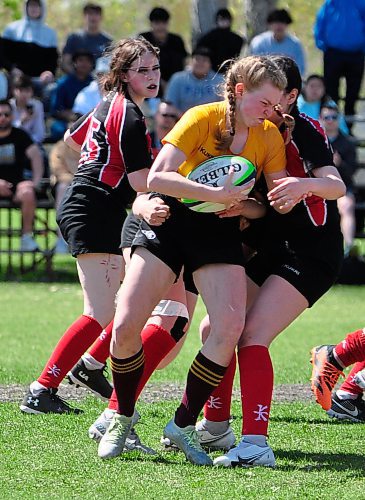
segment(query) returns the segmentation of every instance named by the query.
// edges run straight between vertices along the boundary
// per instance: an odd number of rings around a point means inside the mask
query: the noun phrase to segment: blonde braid
[[[229,133],[232,138],[235,134],[235,128],[236,118],[235,114],[236,102],[236,98],[233,87],[227,85],[227,93],[229,108],[229,115],[228,113],[229,121]]]

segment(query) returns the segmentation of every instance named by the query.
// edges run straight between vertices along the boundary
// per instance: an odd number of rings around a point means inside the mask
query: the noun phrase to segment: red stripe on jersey
[[[73,140],[76,143],[81,147],[83,144],[85,140],[89,126],[90,122],[90,119],[92,115],[88,114],[86,118],[74,131],[70,132],[70,136]]]
[[[305,166],[305,163],[301,157],[298,149],[293,140],[286,146],[287,168],[288,175],[302,178],[311,176]],[[310,219],[315,226],[321,226],[326,224],[327,216],[327,207],[326,200],[313,194],[303,202],[307,210],[308,215]]]

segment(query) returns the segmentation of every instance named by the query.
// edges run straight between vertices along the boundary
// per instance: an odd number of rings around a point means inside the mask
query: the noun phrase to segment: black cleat
[[[57,395],[57,389],[44,389],[36,396],[33,395],[31,391],[29,391],[24,398],[20,408],[23,413],[34,414],[47,414],[51,413],[60,414],[78,414],[83,413],[83,410],[71,407],[67,402]]]
[[[67,376],[69,383],[84,387],[89,390],[98,397],[104,400],[109,400],[113,391],[113,387],[105,376],[106,366],[105,364],[103,368],[94,370],[87,369],[82,359],[80,359],[70,372],[68,372]]]
[[[330,417],[349,420],[353,422],[361,423],[365,422],[365,402],[362,398],[362,395],[360,395],[355,399],[340,399],[335,393],[332,397],[332,404],[331,409],[328,410],[327,413]]]

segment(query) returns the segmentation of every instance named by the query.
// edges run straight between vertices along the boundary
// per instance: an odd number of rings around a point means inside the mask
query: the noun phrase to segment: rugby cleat
[[[90,390],[95,395],[103,400],[109,400],[113,391],[113,387],[105,376],[106,365],[100,369],[91,370],[86,367],[83,360],[81,358],[76,365],[68,372],[67,377],[70,384],[75,384],[76,387],[81,386]]]
[[[167,424],[163,432],[163,437],[169,439],[170,443],[174,444],[179,449],[184,452],[187,460],[196,465],[203,466],[210,466],[213,464],[212,460],[206,452],[204,451],[199,442],[195,426],[191,425],[181,428],[176,425],[173,419]]]
[[[332,345],[322,345],[313,348],[311,351],[312,374],[311,381],[311,389],[315,397],[317,403],[321,405],[323,409],[327,411],[331,408],[331,401],[332,391],[336,384],[340,375],[344,376],[343,372],[331,363],[330,359],[334,346]]]
[[[358,423],[365,423],[365,402],[362,398],[362,395],[360,395],[355,399],[340,399],[335,393],[332,398],[332,406],[327,412],[328,415],[333,418],[348,420]]]
[[[112,418],[109,426],[99,443],[98,450],[98,456],[103,459],[113,458],[118,456],[124,451],[126,440],[132,427],[132,417],[129,417],[115,413]]]
[[[47,414],[51,413],[58,414],[79,414],[84,412],[80,409],[71,407],[64,399],[57,395],[57,389],[42,389],[36,396],[29,390],[25,396],[21,405],[20,404],[20,409],[23,413],[34,414]]]
[[[213,465],[223,467],[247,467],[256,466],[275,467],[275,458],[272,449],[267,444],[264,446],[259,446],[245,441],[243,437],[237,446],[228,451],[226,454],[218,457],[214,460]]]
[[[109,426],[116,411],[106,408],[94,423],[89,427],[88,433],[89,437],[99,443]],[[125,446],[123,451],[138,451],[142,453],[149,454],[156,454],[156,451],[142,443],[138,435],[133,427],[132,427],[128,436],[126,439]],[[132,426],[136,425],[140,417],[140,416],[136,409],[133,415]]]
[[[218,434],[214,434],[210,433],[208,429],[204,425],[203,421],[199,421],[195,426],[197,433],[198,439],[201,446],[209,451],[213,451],[220,450],[227,451],[234,446],[236,439],[233,430],[230,425],[224,432]],[[175,450],[178,448],[172,444],[168,438],[161,437],[161,442],[165,447],[167,449]]]

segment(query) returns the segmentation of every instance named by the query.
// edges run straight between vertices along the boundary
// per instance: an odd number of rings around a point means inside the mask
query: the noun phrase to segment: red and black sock
[[[111,356],[111,369],[113,377],[114,388],[118,403],[118,413],[129,417],[133,415],[137,388],[143,373],[144,367],[144,352],[142,347],[139,352],[130,357],[121,359]]]
[[[88,316],[82,315],[70,326],[61,338],[44,368],[38,380],[39,383],[49,388],[57,388],[66,375],[73,367],[102,331],[102,326],[93,318]]]
[[[188,373],[186,388],[181,404],[175,414],[175,421],[176,425],[182,428],[196,423],[198,416],[204,405],[213,391],[220,383],[225,373],[227,368],[212,361],[199,352],[192,364]]]

